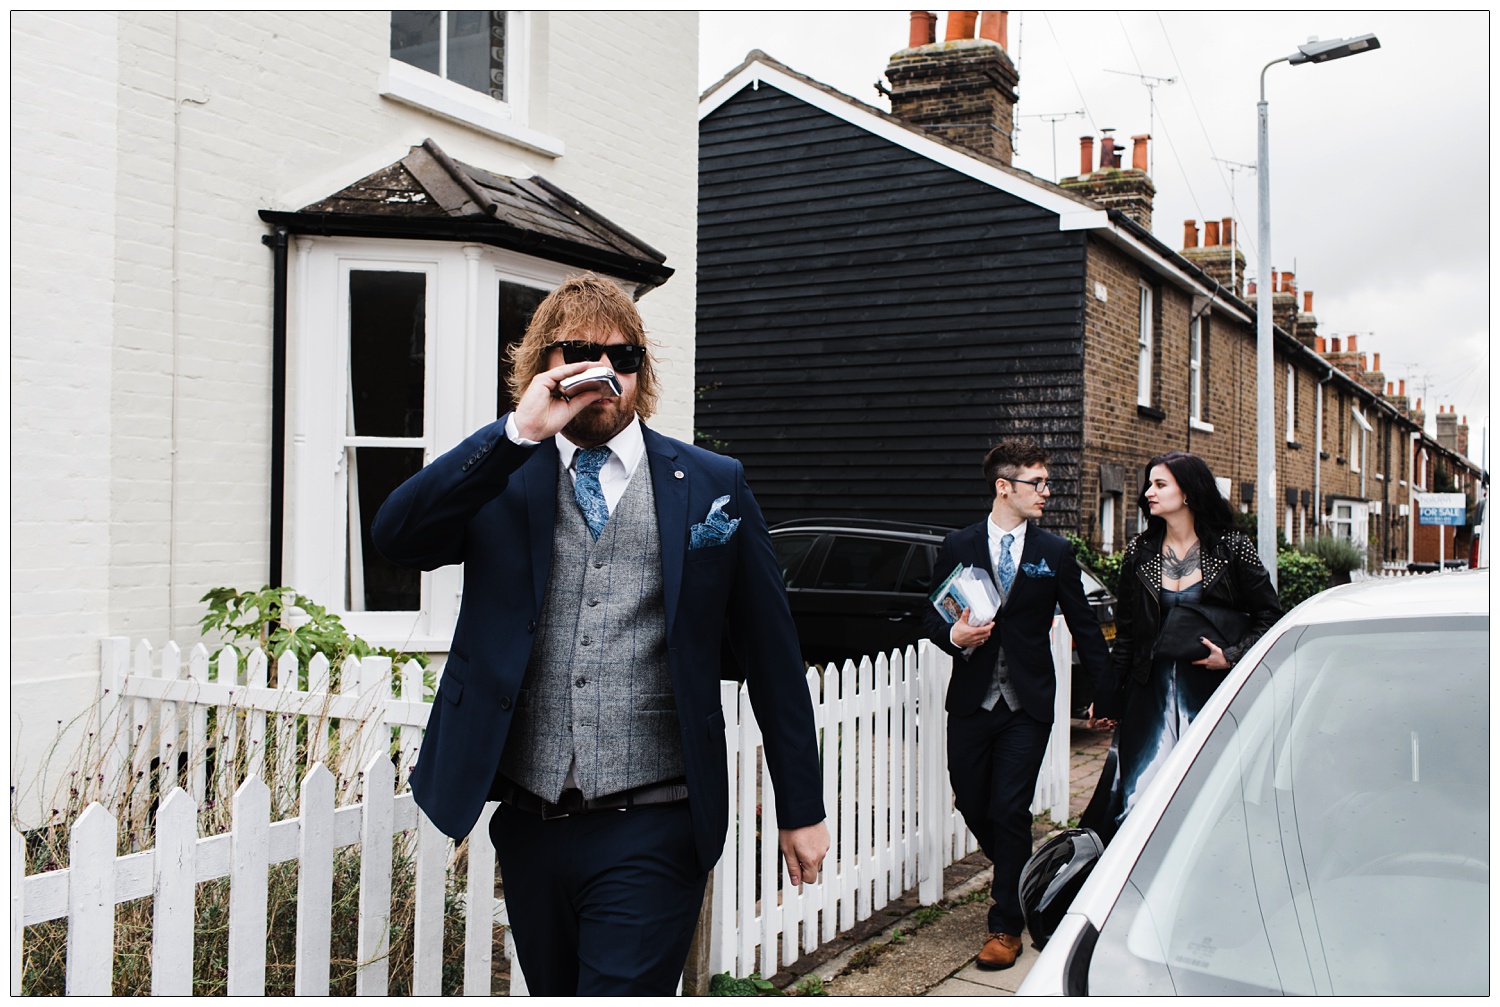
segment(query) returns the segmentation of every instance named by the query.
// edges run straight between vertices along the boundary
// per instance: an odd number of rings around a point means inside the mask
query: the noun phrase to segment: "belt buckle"
[[[567,817],[582,812],[586,805],[580,789],[563,790],[558,804],[544,802],[541,815],[544,821]]]

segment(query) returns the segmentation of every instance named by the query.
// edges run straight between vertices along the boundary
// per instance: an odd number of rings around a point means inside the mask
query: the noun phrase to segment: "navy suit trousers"
[[[948,763],[956,806],[994,866],[988,926],[990,932],[1020,936],[1024,922],[1018,894],[1020,875],[1032,851],[1030,808],[1051,728],[1022,710],[1010,711],[1002,699],[991,712],[979,709],[969,715],[948,715]]]
[[[672,996],[676,991],[699,915],[708,875],[698,869],[688,802],[600,811],[548,820],[501,803],[489,823],[518,955],[530,994],[543,996],[622,995]]]

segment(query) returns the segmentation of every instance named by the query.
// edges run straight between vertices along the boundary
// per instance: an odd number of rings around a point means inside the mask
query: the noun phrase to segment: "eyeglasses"
[[[624,343],[608,345],[580,340],[566,340],[552,343],[547,348],[548,353],[554,349],[562,349],[564,362],[570,364],[597,360],[602,356],[607,356],[616,373],[627,374],[638,372],[643,364],[647,348],[643,345]]]
[[[1032,486],[1038,494],[1043,494],[1049,492],[1049,482],[1047,478],[1032,480],[1013,478],[1006,480],[1012,483],[1024,483]]]

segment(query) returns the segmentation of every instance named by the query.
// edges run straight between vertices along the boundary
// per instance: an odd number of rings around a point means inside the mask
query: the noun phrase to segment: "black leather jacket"
[[[1250,628],[1241,640],[1223,651],[1231,667],[1284,614],[1253,540],[1236,529],[1221,535],[1199,535],[1203,574],[1203,602],[1233,608],[1250,616]],[[1116,681],[1122,689],[1128,681],[1145,682],[1150,675],[1152,651],[1161,626],[1161,553],[1164,533],[1147,531],[1135,537],[1126,548],[1119,579],[1115,637],[1112,653]]]

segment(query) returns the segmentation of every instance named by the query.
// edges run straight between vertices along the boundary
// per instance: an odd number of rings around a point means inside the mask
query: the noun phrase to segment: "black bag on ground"
[[[1207,638],[1222,650],[1242,640],[1250,627],[1249,615],[1227,607],[1196,602],[1183,602],[1169,609],[1163,622],[1153,650],[1154,656],[1195,661],[1207,658],[1210,652],[1199,638]]]

